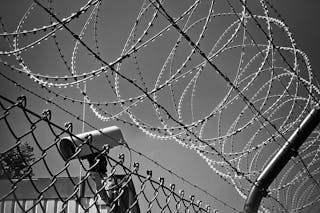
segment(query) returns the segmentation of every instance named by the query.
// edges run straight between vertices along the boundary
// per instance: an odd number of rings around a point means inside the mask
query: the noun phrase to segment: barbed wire
[[[120,55],[110,62],[104,59],[102,44],[99,34],[99,11],[103,10],[101,1],[89,1],[72,14],[60,19],[52,1],[46,6],[35,0],[20,20],[14,32],[7,32],[2,18],[1,23],[4,33],[0,34],[9,44],[10,50],[0,50],[0,56],[13,57],[19,65],[0,59],[0,63],[15,73],[26,75],[40,85],[44,91],[65,102],[88,105],[97,118],[104,122],[114,121],[134,127],[152,138],[163,140],[172,140],[185,147],[195,151],[208,165],[217,176],[236,190],[241,197],[245,199],[251,187],[262,170],[298,126],[308,112],[318,104],[319,88],[317,77],[314,78],[309,60],[306,54],[298,48],[289,29],[273,6],[267,1],[260,0],[249,8],[246,1],[230,0],[218,2],[213,0],[206,2],[196,0],[179,13],[168,13],[170,3],[156,0],[145,0],[142,5]],[[306,209],[318,203],[316,190],[320,188],[316,179],[318,173],[315,168],[319,149],[316,145],[318,129],[310,137],[292,163],[275,181],[269,191],[268,198],[260,209],[263,212],[284,211],[288,212]],[[57,75],[37,73],[30,67],[22,54],[32,52],[33,47],[39,46],[52,37],[59,56],[68,75]],[[199,104],[205,98],[211,97],[209,90],[204,92],[203,88],[209,88],[214,78],[221,78],[225,85],[217,103],[213,103],[207,114],[197,111],[205,106]],[[148,48],[156,44],[164,45],[160,39],[167,39],[172,41],[167,57],[157,61],[161,62],[159,70],[144,63],[151,58]],[[49,24],[30,30],[22,30],[33,11],[40,8],[50,20]],[[100,81],[101,78],[110,90],[107,95],[108,101],[102,101],[89,89],[85,91],[81,88],[81,84]],[[61,32],[71,35],[74,44],[69,62],[57,35]],[[202,191],[218,202],[236,211],[230,205],[173,172],[175,176]],[[80,58],[83,53],[87,53],[87,59],[93,61],[97,64],[82,72]],[[69,26],[81,17],[86,20],[80,29],[74,30]],[[63,92],[76,86],[80,96],[67,95]],[[92,24],[93,49],[86,39]],[[27,90],[48,103],[55,104],[52,100],[44,98],[35,91]],[[167,169],[145,155],[146,159],[170,173],[172,169]],[[22,38],[34,36],[35,40],[25,44]],[[139,109],[152,111],[149,115],[139,113]],[[269,10],[270,4],[277,17],[273,17]],[[221,33],[214,25],[216,21],[220,23]],[[278,36],[286,37],[289,43],[284,43]],[[225,60],[233,61],[234,65],[232,69]],[[148,71],[156,76],[155,80],[149,77]],[[61,110],[70,115],[70,112],[57,105]],[[128,73],[126,66],[134,71]],[[306,175],[311,182],[303,180]],[[135,150],[131,147],[131,151],[143,155]],[[215,32],[218,38],[211,38]],[[79,116],[73,115],[77,120],[81,120]],[[15,80],[10,80],[20,87]],[[128,93],[127,89],[132,90],[132,94]]]
[[[151,162],[156,166],[159,167],[170,174],[176,177],[183,182],[202,192],[211,198],[212,198],[217,202],[221,203],[222,205],[231,209],[236,212],[241,212],[241,210],[238,210],[231,205],[220,199],[216,196],[201,187],[196,184],[191,182],[184,177],[183,177],[176,172],[171,168],[168,168],[162,165],[161,163],[154,160],[143,153],[138,151],[126,144],[125,147],[129,149],[131,154],[131,151],[139,156],[141,156]],[[79,121],[84,123],[89,127],[93,129],[98,129],[98,128],[84,120],[78,115],[72,113],[72,112],[68,111],[58,104],[45,97],[41,96],[18,83],[6,76],[1,73],[0,72],[0,76],[4,78],[12,83],[17,87],[30,94],[40,99],[45,102],[50,104]],[[130,166],[128,167],[131,167],[131,163]]]

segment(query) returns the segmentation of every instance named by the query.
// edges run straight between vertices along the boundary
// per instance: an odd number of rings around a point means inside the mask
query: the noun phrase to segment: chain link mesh
[[[298,127],[306,115],[314,108],[319,106],[320,89],[317,77],[313,71],[307,54],[299,48],[285,20],[267,0],[251,1],[240,0],[180,1],[146,0],[136,7],[137,2],[129,1],[125,4],[114,1],[90,0],[82,2],[41,1],[33,0],[29,5],[15,4],[10,0],[9,10],[5,7],[0,23],[0,59],[1,95],[10,94],[2,97],[0,127],[2,139],[1,164],[6,182],[1,182],[5,192],[1,192],[1,200],[10,201],[1,204],[1,210],[25,207],[31,212],[46,211],[52,204],[50,199],[56,199],[53,209],[68,211],[72,203],[80,212],[103,207],[109,211],[137,211],[138,203],[141,212],[201,212],[209,210],[182,191],[178,192],[174,186],[167,185],[163,178],[154,181],[155,172],[142,173],[139,164],[131,162],[131,155],[143,156],[153,164],[209,196],[211,205],[219,204],[226,211],[240,212],[235,206],[246,199],[252,186],[267,164]],[[174,142],[190,150],[204,161],[217,180],[221,181],[236,194],[238,203],[211,194],[164,167],[150,157],[129,147],[123,146],[126,152],[117,157],[110,155],[110,149],[96,150],[91,144],[90,138],[82,138],[66,161],[61,158],[63,154],[59,148],[61,140],[66,137],[74,138],[80,123],[94,130],[93,121],[106,126],[110,123],[131,128],[153,139]],[[263,212],[295,212],[308,211],[319,206],[319,145],[319,129],[316,129],[278,177],[268,189],[269,192],[259,210]],[[16,103],[6,99],[13,94],[6,90],[8,80],[12,88],[31,94],[30,102],[37,101],[61,113],[54,117],[48,109],[41,114],[29,110],[26,98],[20,97]],[[83,160],[80,152],[88,145],[95,156]],[[126,194],[132,195],[124,210],[118,209]],[[61,115],[78,123],[62,126],[60,120]],[[23,188],[29,188],[33,203],[24,200]],[[94,121],[84,116],[87,111],[94,116]],[[46,178],[33,179],[34,172]],[[32,148],[36,153],[35,157],[27,155]],[[81,167],[79,179],[73,176]],[[119,42],[124,34],[126,41]],[[133,22],[131,28],[126,24]]]
[[[46,158],[47,152],[53,152],[60,153],[56,157],[61,157],[61,153],[58,146],[62,137],[69,136],[77,137],[72,132],[72,124],[68,123],[65,127],[61,127],[51,121],[51,111],[46,110],[40,115],[28,109],[26,104],[27,100],[25,97],[20,97],[16,103],[4,97],[0,97],[1,114],[0,118],[1,128],[7,133],[11,135],[12,141],[8,142],[8,147],[5,151],[1,153],[0,158],[3,159],[4,155],[14,150],[18,150],[20,158],[24,160],[24,155],[19,151],[19,147],[23,141],[28,141],[28,143],[40,150],[42,154],[31,163],[25,162],[27,170],[19,178],[15,179],[11,177],[7,167],[1,162],[2,169],[6,178],[10,184],[9,191],[2,192],[1,203],[10,198],[16,200],[19,207],[27,212],[33,212],[35,208],[40,208],[45,212],[47,207],[44,202],[47,198],[47,194],[51,191],[61,203],[61,208],[59,212],[67,212],[68,206],[68,202],[74,201],[86,212],[90,212],[91,207],[100,212],[101,206],[106,205],[100,198],[99,194],[105,190],[110,200],[108,206],[110,212],[211,212],[209,206],[204,207],[200,201],[196,201],[194,196],[187,197],[182,189],[178,192],[174,184],[167,186],[164,181],[164,178],[154,179],[150,169],[144,175],[139,169],[139,163],[135,162],[132,166],[125,162],[125,155],[120,153],[117,160],[108,155],[109,149],[107,146],[96,155],[94,164],[90,167],[86,166],[78,156],[81,146],[77,147],[74,156],[65,162],[67,163],[54,171],[50,163]],[[97,188],[93,180],[92,167],[98,164],[102,156],[109,172],[105,173],[105,177],[101,188]],[[37,180],[33,179],[31,174],[34,169],[40,165],[45,167],[49,176],[46,183],[38,188]],[[37,195],[33,204],[27,208],[21,190],[26,190],[26,179],[30,184],[32,189]],[[84,176],[80,179],[75,178],[70,175],[71,161],[78,161],[84,171]],[[46,137],[54,139],[49,145],[44,146],[41,140],[38,136],[39,130],[48,132]],[[64,184],[70,184],[74,190],[66,196],[60,187],[62,179],[60,178],[65,178]],[[23,128],[18,130],[15,122],[16,116],[23,116],[26,123]],[[84,200],[87,195],[92,196],[92,201]],[[87,140],[82,140],[83,144],[89,144]],[[126,203],[122,200],[131,201]],[[65,175],[67,175],[67,182]]]

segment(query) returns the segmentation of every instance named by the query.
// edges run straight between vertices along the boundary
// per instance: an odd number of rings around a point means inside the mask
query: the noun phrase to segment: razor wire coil
[[[232,185],[242,198],[246,198],[251,185],[268,162],[310,110],[318,105],[319,90],[317,80],[313,74],[308,57],[302,50],[298,49],[289,29],[282,19],[272,17],[268,1],[261,0],[250,7],[248,1],[193,1],[188,7],[174,18],[167,10],[165,1],[144,1],[120,55],[114,60],[108,63],[103,56],[99,32],[100,14],[105,3],[98,1],[89,1],[72,14],[60,19],[52,1],[47,8],[37,0],[30,6],[12,33],[5,29],[5,21],[1,20],[3,32],[0,36],[7,40],[10,50],[0,50],[0,56],[16,58],[16,65],[0,58],[0,63],[7,69],[3,72],[12,71],[29,77],[41,86],[42,91],[66,103],[88,105],[97,118],[104,122],[114,121],[135,127],[150,137],[162,140],[173,140],[185,147],[195,151],[208,165],[219,178]],[[318,170],[313,168],[317,165],[318,149],[316,143],[318,136],[317,129],[300,151],[298,156],[269,190],[268,200],[261,208],[261,212],[280,211],[297,211],[316,204],[318,200],[316,195],[319,187],[317,180]],[[33,48],[41,45],[51,38],[65,67],[66,75],[53,75],[33,71],[25,60],[23,54],[31,52]],[[148,48],[166,37],[174,41],[153,82],[147,76],[148,67],[144,68],[143,57],[148,57]],[[197,112],[202,95],[198,93],[209,83],[206,78],[222,77],[225,84],[224,93],[216,103],[204,114]],[[111,90],[110,101],[100,101],[91,91],[80,88],[83,83],[98,82],[100,78],[104,78],[107,88]],[[28,30],[22,31],[33,11],[43,9],[50,20],[50,24]],[[74,42],[69,62],[58,35],[60,31],[70,35]],[[214,27],[213,22],[221,19],[224,26],[220,35],[212,44],[206,40]],[[90,56],[86,57],[98,63],[88,70],[81,72],[81,50]],[[226,58],[235,52],[239,55],[233,68],[224,66]],[[77,33],[69,26],[86,15],[85,22]],[[151,119],[138,112],[139,108],[144,109],[147,105],[154,115]],[[66,95],[62,92],[75,87],[80,95]],[[155,198],[149,205],[150,210],[154,204],[159,208],[168,208],[168,202],[163,206],[157,202]],[[92,24],[93,49],[86,41]],[[43,155],[38,159],[44,161],[47,149],[36,143]],[[134,67],[134,72],[128,73],[124,67],[129,65]],[[33,36],[35,40],[24,44],[24,38]],[[134,93],[126,96],[126,90],[132,86]],[[281,41],[277,34],[287,38],[287,43]],[[212,126],[217,131],[213,136],[209,130]],[[50,165],[43,161],[50,175]],[[157,194],[161,188],[152,186]],[[226,10],[217,5],[223,2]],[[174,40],[171,36],[170,32],[176,32]],[[228,23],[222,19],[232,19]],[[309,191],[312,195],[304,197]],[[230,68],[235,72],[227,72]],[[6,74],[0,74],[4,79]],[[209,51],[206,45],[210,45]],[[296,191],[290,194],[290,190]]]

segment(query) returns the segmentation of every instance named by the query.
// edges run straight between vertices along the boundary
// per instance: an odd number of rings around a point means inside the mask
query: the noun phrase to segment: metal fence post
[[[262,172],[252,187],[244,205],[243,213],[255,213],[258,211],[262,198],[267,195],[267,191],[270,185],[292,157],[297,156],[300,147],[312,132],[316,128],[320,121],[320,109],[313,109],[307,116],[300,125],[295,131],[284,145],[273,158]]]

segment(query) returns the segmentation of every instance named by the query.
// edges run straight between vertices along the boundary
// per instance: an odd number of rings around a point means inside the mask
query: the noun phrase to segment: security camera
[[[119,127],[115,126],[111,126],[98,130],[91,131],[79,134],[75,136],[67,137],[61,139],[59,144],[59,148],[63,158],[65,161],[71,158],[77,151],[77,147],[81,149],[78,155],[80,159],[85,159],[102,151],[104,146],[107,145],[111,148],[120,145],[124,144],[124,139],[121,131]],[[84,141],[88,141],[85,144]]]

